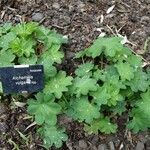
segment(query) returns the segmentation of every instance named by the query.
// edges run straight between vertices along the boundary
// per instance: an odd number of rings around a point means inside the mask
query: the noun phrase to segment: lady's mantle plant
[[[118,37],[112,37],[108,38],[98,38],[93,44],[93,45],[83,51],[77,53],[76,58],[81,58],[85,61],[75,70],[75,77],[72,85],[69,89],[70,97],[70,105],[67,110],[67,114],[77,120],[84,123],[85,127],[83,128],[89,133],[98,133],[99,131],[105,133],[115,133],[117,130],[117,126],[114,122],[114,118],[115,119],[123,114],[128,114],[127,128],[131,129],[135,132],[143,131],[150,128],[150,72],[145,72],[143,68],[143,62],[141,57],[132,53],[130,49],[121,44],[122,39]]]
[[[143,67],[143,62],[142,57],[136,55],[128,48],[121,44],[122,39],[118,37],[98,38],[92,45],[81,52],[77,53],[76,58],[81,58],[85,61],[76,69],[74,78],[65,74],[67,73],[61,70],[57,71],[56,64],[60,64],[64,56],[63,52],[61,50],[61,44],[68,42],[63,36],[50,29],[38,25],[37,23],[32,22],[30,23],[25,23],[14,26],[8,23],[0,27],[0,67],[10,66],[16,64],[43,64],[45,76],[45,87],[43,91],[38,93],[28,100],[28,114],[33,115],[36,123],[39,127],[37,131],[43,140],[45,146],[48,148],[54,145],[58,148],[62,146],[62,142],[67,140],[67,136],[65,133],[65,129],[61,127],[57,124],[57,115],[65,112],[68,115],[74,119],[84,123],[84,130],[90,134],[94,133],[97,134],[100,132],[108,134],[117,132],[117,125],[114,121],[121,115],[127,114],[128,116],[127,128],[136,132],[147,130],[150,126],[150,70]]]
[[[3,67],[21,64],[28,64],[32,65],[37,64],[41,64],[44,66],[45,82],[45,87],[43,91],[34,96],[36,97],[28,100],[28,112],[35,117],[35,121],[39,127],[38,132],[43,139],[45,147],[50,147],[54,144],[57,147],[61,147],[63,141],[67,141],[67,135],[64,133],[65,129],[57,126],[57,115],[62,113],[62,107],[59,103],[59,99],[60,101],[64,92],[68,91],[68,86],[72,84],[72,77],[66,75],[66,72],[61,70],[57,71],[56,64],[60,64],[63,57],[64,57],[64,53],[60,50],[62,44],[67,42],[67,39],[53,30],[48,29],[43,26],[40,26],[36,23],[33,22],[29,23],[24,23],[13,26],[8,23],[0,27],[0,67]]]

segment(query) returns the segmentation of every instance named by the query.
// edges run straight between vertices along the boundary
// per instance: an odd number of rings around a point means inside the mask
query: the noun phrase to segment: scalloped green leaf
[[[131,54],[133,55],[128,56],[126,59],[127,62],[136,69],[140,67],[142,67],[142,57],[137,55]]]
[[[1,48],[4,52],[4,50],[8,50],[10,47],[11,42],[15,40],[16,36],[16,34],[12,32],[10,32],[0,37],[0,50]]]
[[[124,101],[119,101],[116,106],[114,106],[110,107],[110,111],[112,111],[112,113],[116,115],[117,114],[121,116],[123,112],[125,112],[127,110],[126,107],[126,102]]]
[[[89,94],[93,97],[93,101],[99,106],[101,106],[103,104],[107,104],[109,98],[110,100],[111,96],[108,92],[107,94],[107,89],[104,87],[98,87],[97,91],[93,92],[92,92]]]
[[[28,104],[28,110],[29,114],[33,115],[35,116],[35,120],[38,125],[42,125],[44,123],[51,125],[55,125],[57,121],[57,116],[61,111],[61,106],[53,101],[55,100],[53,96],[49,94],[45,95],[45,93],[39,93],[36,95],[36,99],[29,99]]]
[[[18,35],[20,37],[24,37],[25,38],[32,34],[38,27],[38,23],[34,22],[29,22],[27,23],[22,23],[15,26],[15,27],[11,30]]]
[[[70,76],[66,76],[66,72],[62,71],[60,71],[55,75],[56,76],[52,78],[48,81],[47,82],[45,86],[44,92],[46,93],[50,93],[54,94],[56,98],[60,99],[62,96],[63,92],[69,91],[68,90],[68,85],[69,87],[72,83],[73,78]]]
[[[103,118],[101,118],[93,121],[90,125],[87,125],[85,124],[84,130],[90,134],[91,134],[95,133],[93,134],[98,134],[99,131],[106,134],[115,133],[116,133],[117,129],[117,125],[110,122],[110,119],[107,117]]]
[[[127,85],[131,87],[132,91],[136,92],[140,91],[145,92],[146,90],[147,88],[148,90],[149,85],[148,81],[148,77],[146,73],[147,72],[145,72],[141,69],[139,69],[135,72],[134,77],[134,78],[126,83]]]
[[[87,75],[91,76],[92,74],[91,70],[93,69],[94,65],[93,63],[88,62],[83,64],[82,64],[75,70],[75,74],[80,77],[82,77],[86,75]]]
[[[96,57],[101,55],[101,54],[103,51],[105,55],[110,57],[114,57],[115,55],[118,51],[122,51],[124,48],[125,47],[121,44],[122,38],[118,37],[101,37],[97,39],[94,42],[89,48],[85,49],[86,55],[87,56],[94,58],[96,58]]]
[[[38,57],[34,54],[33,54],[29,57],[25,57],[23,56],[18,58],[19,65],[20,64],[24,64],[31,65],[35,65],[37,63]]]
[[[44,44],[46,48],[50,48],[53,44],[60,45],[64,43],[67,43],[68,41],[68,39],[63,36],[62,35],[57,33],[55,30],[51,30],[43,26],[39,26],[37,30],[36,31],[36,36],[43,44],[44,42]]]
[[[80,121],[84,121],[88,123],[92,122],[94,118],[95,119],[100,117],[99,107],[98,107],[94,104],[90,103],[87,97],[86,96],[84,97],[76,98],[76,99],[72,101],[70,108],[67,112],[67,114],[75,119],[78,119]]]
[[[41,55],[41,59],[44,59],[42,60],[47,59],[48,59],[52,61],[52,63],[56,63],[60,64],[62,60],[63,56],[64,58],[64,53],[61,51],[60,50],[61,45],[53,44],[50,48],[46,49],[48,50],[46,51]]]
[[[12,66],[14,64],[12,63],[15,58],[15,54],[14,56],[11,51],[7,50],[8,51],[0,51],[0,67]]]
[[[66,142],[68,138],[68,137],[65,133],[65,129],[62,129],[55,126],[49,126],[45,125],[41,127],[38,129],[39,136],[40,135],[42,137],[44,144],[45,147],[48,148],[52,147],[53,145],[57,148],[60,148],[65,140]]]
[[[117,67],[118,72],[121,77],[122,80],[129,80],[129,81],[134,78],[134,69],[133,68],[129,63],[125,62],[117,62],[119,63],[115,64],[116,69]]]
[[[88,76],[84,76],[80,78],[78,77],[77,76],[74,80],[73,85],[71,89],[71,92],[75,94],[76,94],[77,97],[80,97],[82,95],[86,95],[91,91],[96,91],[97,89],[97,81],[95,79],[91,78]]]
[[[19,38],[17,37],[12,43],[11,41],[10,47],[12,52],[19,57],[22,57],[24,54],[26,57],[30,57],[32,53],[33,55],[35,52],[34,47],[36,44],[35,40],[34,40],[31,38],[25,38],[27,39],[23,38]]]
[[[149,127],[150,129],[150,114],[149,116],[150,112],[150,89],[146,92],[141,94],[141,98],[143,98],[139,100],[136,105],[135,108],[133,108],[131,113],[130,116],[131,117],[133,118],[128,122],[127,127],[132,130],[136,133],[140,131],[144,131],[148,129]]]

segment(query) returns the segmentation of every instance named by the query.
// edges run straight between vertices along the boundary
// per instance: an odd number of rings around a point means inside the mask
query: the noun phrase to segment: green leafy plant
[[[47,148],[53,145],[57,147],[61,147],[63,141],[67,141],[67,136],[64,132],[65,130],[57,125],[57,115],[63,113],[62,107],[59,104],[59,100],[61,100],[64,92],[68,91],[68,86],[72,84],[72,77],[66,75],[66,71],[57,71],[56,65],[61,63],[62,59],[63,59],[64,55],[63,51],[61,51],[61,45],[67,42],[67,39],[62,36],[55,31],[41,26],[34,22],[24,23],[14,26],[8,23],[0,27],[0,66],[3,67],[21,64],[29,64],[27,65],[41,64],[44,66],[44,70],[45,86],[44,90],[28,100],[27,105],[28,103],[28,113],[34,117],[36,124],[40,126],[38,131],[39,135],[43,138],[44,143]]]
[[[133,53],[130,49],[122,44],[123,39],[119,37],[102,38],[101,37],[94,41],[93,45],[80,52],[76,54],[76,58],[82,58],[83,62],[75,71],[75,77],[72,85],[69,90],[69,92],[72,97],[70,101],[70,105],[66,113],[72,117],[76,120],[84,122],[85,126],[84,130],[91,134],[100,132],[108,134],[117,132],[117,125],[113,123],[116,118],[120,116],[124,113],[131,116],[128,119],[127,128],[131,129],[136,132],[150,128],[150,119],[148,113],[150,113],[149,109],[150,103],[149,104],[150,95],[148,94],[150,89],[149,86],[149,74],[145,72],[142,66],[142,57]],[[140,98],[140,93],[142,98]]]

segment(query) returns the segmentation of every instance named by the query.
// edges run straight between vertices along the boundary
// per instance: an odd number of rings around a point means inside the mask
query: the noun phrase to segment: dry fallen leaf
[[[113,5],[107,9],[106,14],[108,14],[112,12],[115,6],[116,5]]]

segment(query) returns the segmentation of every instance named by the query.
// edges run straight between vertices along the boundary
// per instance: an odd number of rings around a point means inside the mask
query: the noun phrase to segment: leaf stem
[[[69,104],[65,96],[63,95],[65,94],[62,95],[64,100],[67,105]]]
[[[84,58],[82,56],[82,62],[84,65],[85,61],[84,63]]]

